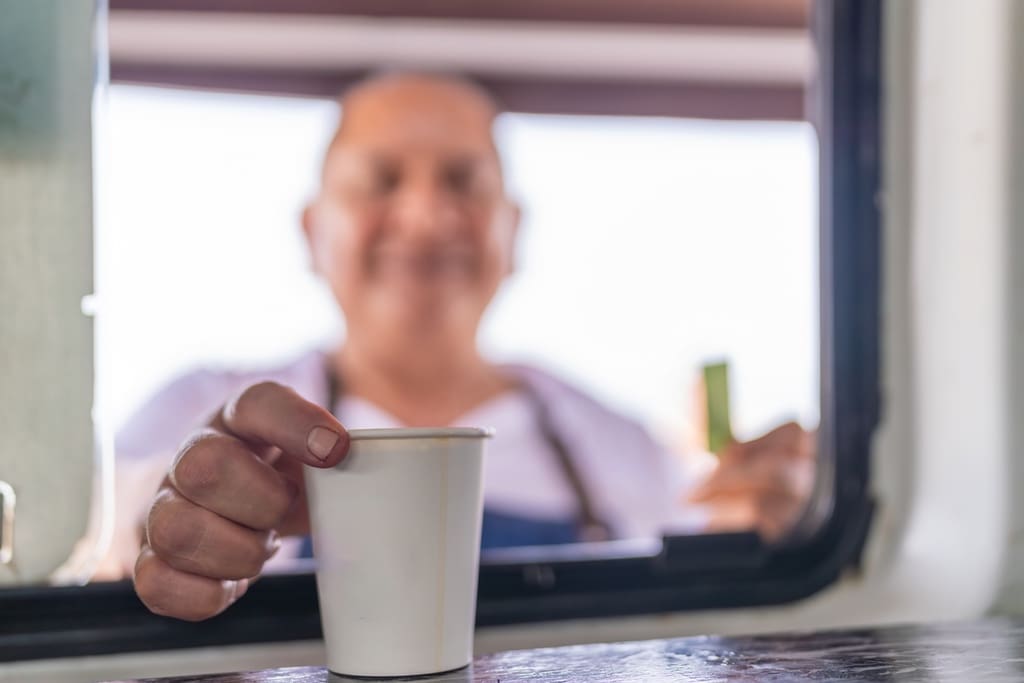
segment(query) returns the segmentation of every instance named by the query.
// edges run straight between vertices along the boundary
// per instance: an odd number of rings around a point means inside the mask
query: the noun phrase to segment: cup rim
[[[494,428],[466,427],[446,427],[442,428],[389,428],[355,429],[347,431],[351,441],[394,439],[451,438],[490,438],[494,436]]]

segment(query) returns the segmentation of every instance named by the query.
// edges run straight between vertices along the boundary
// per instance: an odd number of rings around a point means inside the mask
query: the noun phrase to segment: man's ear
[[[522,215],[522,210],[519,204],[512,200],[508,200],[506,209],[507,213],[506,219],[507,223],[508,238],[508,244],[507,246],[509,255],[507,275],[515,273],[517,269],[517,247]]]
[[[316,209],[315,202],[309,202],[304,208],[301,215],[301,226],[308,252],[310,268],[315,274],[320,274],[316,256],[317,252],[316,245],[317,238],[315,233]]]

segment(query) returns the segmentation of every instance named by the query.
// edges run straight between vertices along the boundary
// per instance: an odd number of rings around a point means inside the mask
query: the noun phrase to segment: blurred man
[[[391,75],[368,80],[345,94],[341,124],[325,155],[320,193],[304,212],[303,227],[315,270],[326,281],[346,320],[346,337],[338,349],[307,355],[282,368],[260,373],[194,373],[175,382],[146,405],[118,438],[118,458],[140,472],[160,462],[167,475],[145,505],[128,503],[122,514],[130,531],[148,510],[134,572],[137,593],[153,611],[186,619],[202,619],[219,613],[240,596],[286,538],[309,534],[301,467],[332,467],[344,458],[348,445],[346,427],[488,425],[497,431],[486,462],[483,547],[548,544],[657,534],[682,511],[680,497],[686,474],[640,427],[552,376],[532,367],[495,365],[482,356],[475,344],[481,317],[512,268],[519,209],[507,196],[491,128],[499,109],[480,89],[458,79],[418,75]],[[813,461],[809,435],[789,424],[756,441],[733,446],[710,481],[694,494],[710,510],[707,529],[756,528],[774,538],[792,522],[809,490]],[[122,547],[132,548],[131,538],[122,533]],[[298,541],[286,551],[301,554]]]

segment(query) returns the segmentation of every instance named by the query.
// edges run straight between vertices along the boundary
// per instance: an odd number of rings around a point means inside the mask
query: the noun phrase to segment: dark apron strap
[[[579,504],[578,541],[588,542],[605,541],[613,537],[611,528],[597,515],[592,501],[568,446],[551,418],[551,411],[545,398],[527,383],[521,381],[520,386],[531,405],[542,437],[548,444],[562,473]],[[326,409],[333,414],[336,404],[343,391],[343,386],[335,369],[328,358],[325,364],[325,372],[327,387]]]
[[[534,408],[535,418],[542,435],[551,449],[560,468],[576,498],[580,509],[579,532],[579,540],[585,542],[605,541],[612,539],[612,529],[596,513],[593,503],[569,448],[553,420],[550,408],[543,396],[527,383],[521,383],[521,387]]]

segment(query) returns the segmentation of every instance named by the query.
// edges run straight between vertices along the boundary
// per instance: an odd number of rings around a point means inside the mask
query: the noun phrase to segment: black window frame
[[[588,550],[556,551],[547,559],[489,561],[481,566],[477,626],[780,604],[806,598],[835,582],[845,568],[857,565],[871,521],[873,505],[868,488],[870,440],[880,416],[880,211],[877,204],[881,175],[881,0],[819,0],[815,6],[813,27],[820,54],[818,129],[820,133],[822,409],[821,451],[832,465],[830,510],[821,524],[788,543],[766,546],[753,533],[666,538],[659,552],[631,554],[628,549],[613,559],[588,555]],[[214,619],[194,624],[151,615],[137,599],[129,581],[73,587],[25,587],[0,590],[0,662],[34,659],[316,639],[321,635],[314,577],[307,572],[265,577],[252,586],[245,599]]]

